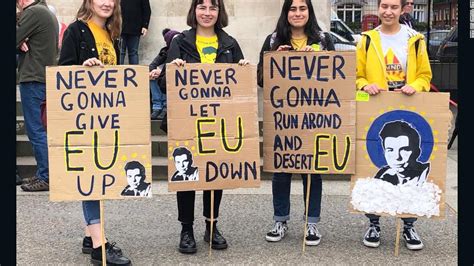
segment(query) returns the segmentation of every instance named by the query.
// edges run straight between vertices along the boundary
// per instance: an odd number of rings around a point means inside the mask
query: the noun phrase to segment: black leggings
[[[183,223],[192,223],[194,220],[194,215],[195,191],[184,191],[182,192],[177,192],[178,216],[178,220]],[[211,213],[210,209],[211,197],[211,191],[203,191],[203,213],[204,217],[210,219]],[[222,198],[223,190],[214,190],[214,220],[219,216],[219,211],[220,203]]]

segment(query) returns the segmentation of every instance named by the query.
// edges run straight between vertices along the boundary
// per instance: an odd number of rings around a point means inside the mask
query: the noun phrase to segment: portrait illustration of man
[[[183,147],[178,147],[173,151],[173,155],[176,169],[177,171],[172,175],[171,181],[198,181],[199,177],[198,168],[193,166],[193,162],[192,153],[187,149]]]
[[[403,121],[397,120],[385,124],[379,133],[387,165],[380,168],[375,177],[391,183],[394,185],[402,184],[411,185],[419,185],[426,181],[430,168],[430,162],[423,163],[418,161],[421,153],[420,142],[420,134],[409,124]]]
[[[126,174],[128,184],[121,193],[121,196],[139,196],[146,197],[151,196],[151,184],[145,182],[146,177],[145,168],[140,162],[136,161],[130,161],[124,167]]]

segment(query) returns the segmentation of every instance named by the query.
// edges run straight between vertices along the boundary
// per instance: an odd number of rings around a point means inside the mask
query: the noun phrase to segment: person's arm
[[[167,64],[176,59],[181,57],[180,49],[179,44],[179,36],[175,38],[174,38],[171,43],[168,52],[166,60],[166,62],[164,65],[159,77],[158,78],[158,84],[160,88],[161,91],[166,94],[166,64]]]
[[[39,24],[38,21],[37,16],[34,15],[31,10],[28,9],[24,11],[19,20],[16,27],[16,48],[19,49],[26,39],[31,36],[34,31],[36,30]]]
[[[324,35],[326,44],[326,50],[329,51],[334,51],[335,49],[334,43],[333,42],[331,38],[329,33],[325,32],[324,31]]]
[[[367,55],[366,48],[365,50],[367,40],[369,37],[365,35],[363,35],[357,46],[356,53],[356,62],[357,60],[356,69],[356,89],[358,90],[362,90],[365,86],[369,84],[368,80],[366,78],[366,67]]]
[[[151,15],[151,10],[149,0],[143,0],[142,3],[142,28],[148,29],[150,19]]]
[[[269,35],[268,35],[263,44],[259,55],[259,61],[257,67],[257,82],[260,87],[263,87],[263,56],[265,51],[269,51],[270,49],[270,41],[272,34],[271,34]]]
[[[235,45],[234,45],[232,53],[233,57],[233,63],[239,63],[240,60],[244,59],[244,56],[242,51],[237,41],[237,40],[234,39],[234,41]]]
[[[75,33],[74,32],[73,27],[70,26],[74,24],[72,24],[66,29],[62,42],[62,46],[58,63],[58,65],[77,65],[81,64],[79,57],[78,39]]]
[[[413,83],[407,84],[414,88],[418,92],[424,92],[422,91],[428,92],[430,89],[430,84],[432,77],[432,73],[428,55],[425,41],[423,39],[419,39],[419,44],[416,61],[416,78]]]

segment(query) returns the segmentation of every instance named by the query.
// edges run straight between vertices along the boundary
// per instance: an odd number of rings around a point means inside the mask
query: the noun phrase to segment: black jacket
[[[152,63],[150,63],[149,67],[149,71],[151,71],[155,69],[160,65],[164,64],[166,62],[168,51],[168,47],[166,46],[160,50],[158,55],[153,59]]]
[[[141,29],[144,28],[148,29],[151,14],[151,10],[149,0],[122,0],[120,1],[122,16],[122,33],[126,34],[137,35],[141,35]]]
[[[408,13],[405,13],[401,15],[399,19],[400,24],[404,24],[413,29],[416,23],[416,22],[415,18]]]
[[[169,63],[175,59],[179,58],[189,63],[200,63],[201,61],[200,56],[196,47],[196,29],[189,29],[191,30],[184,31],[178,35],[172,40],[168,53],[166,63]],[[237,41],[223,30],[217,30],[216,32],[218,40],[218,45],[217,54],[215,62],[218,63],[237,63],[244,58],[240,47]],[[166,64],[157,80],[160,88],[163,93],[166,93]]]
[[[272,50],[272,45],[276,37],[276,33],[272,33],[267,36],[260,52],[259,61],[257,68],[257,82],[260,87],[263,87],[263,58],[264,52]],[[321,49],[330,51],[335,49],[334,45],[330,37],[329,33],[324,32],[320,32],[321,36],[320,37],[321,41],[319,42],[310,36],[308,38],[307,43],[308,45],[317,44],[321,45]],[[291,43],[281,44],[282,45],[291,45]]]
[[[79,20],[74,21],[76,22],[71,23],[65,31],[62,43],[62,48],[60,54],[58,65],[82,65],[84,61],[92,57],[99,58],[97,49],[95,39],[91,31],[87,25],[83,22]],[[116,54],[117,64],[118,64],[120,56],[120,52],[117,40],[115,41],[114,46]]]

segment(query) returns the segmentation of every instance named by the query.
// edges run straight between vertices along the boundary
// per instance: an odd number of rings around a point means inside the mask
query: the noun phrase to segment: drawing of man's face
[[[189,163],[188,156],[185,154],[181,154],[183,155],[178,155],[174,157],[175,162],[175,166],[177,170],[180,174],[183,174],[188,170],[190,161]]]
[[[409,146],[409,138],[403,135],[396,137],[386,137],[384,140],[384,153],[387,163],[390,168],[405,168],[413,152]]]
[[[127,179],[128,185],[129,183],[130,188],[135,189],[137,188],[141,181],[142,177],[140,174],[140,170],[137,168],[133,169],[130,169],[126,170]]]

